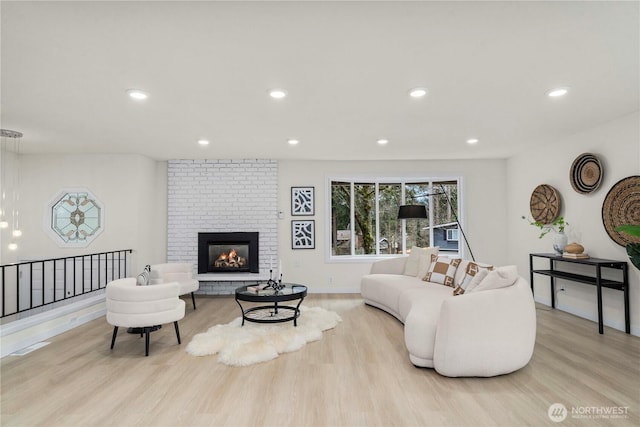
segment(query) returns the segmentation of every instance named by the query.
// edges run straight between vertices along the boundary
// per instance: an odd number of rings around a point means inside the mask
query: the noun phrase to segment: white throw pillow
[[[468,287],[466,292],[478,292],[487,290],[496,289],[512,286],[517,281],[518,277],[517,267],[514,265],[509,266],[499,267],[487,274],[486,276],[475,288],[471,289]]]
[[[405,265],[405,269],[403,274],[409,276],[417,276],[418,271],[420,256],[423,250],[422,248],[414,246],[411,249],[407,260]]]
[[[419,261],[418,271],[416,277],[422,279],[428,273],[431,263],[431,255],[438,255],[439,249],[438,245],[435,247],[431,247],[425,248],[421,251]]]

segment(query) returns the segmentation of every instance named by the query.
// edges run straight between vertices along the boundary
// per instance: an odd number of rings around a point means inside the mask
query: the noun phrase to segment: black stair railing
[[[110,281],[121,278],[128,277],[131,264],[132,248],[114,251],[42,260],[35,260],[9,264],[0,266],[1,302],[1,314],[2,318],[84,295],[104,289]]]

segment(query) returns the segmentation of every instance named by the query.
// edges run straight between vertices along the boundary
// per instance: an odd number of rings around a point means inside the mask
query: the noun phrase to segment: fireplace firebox
[[[258,232],[213,232],[207,233],[203,232],[198,234],[198,274],[213,273],[259,273],[259,259]]]

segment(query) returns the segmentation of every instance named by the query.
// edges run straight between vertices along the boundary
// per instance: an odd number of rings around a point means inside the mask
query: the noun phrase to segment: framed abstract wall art
[[[292,231],[291,229],[292,237],[292,249],[315,249],[315,224],[314,220],[292,220]]]
[[[314,216],[314,187],[291,187],[291,216]]]

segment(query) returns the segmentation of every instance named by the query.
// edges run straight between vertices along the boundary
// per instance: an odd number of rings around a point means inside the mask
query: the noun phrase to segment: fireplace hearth
[[[198,274],[215,273],[259,273],[259,261],[258,232],[202,232],[198,234]]]

